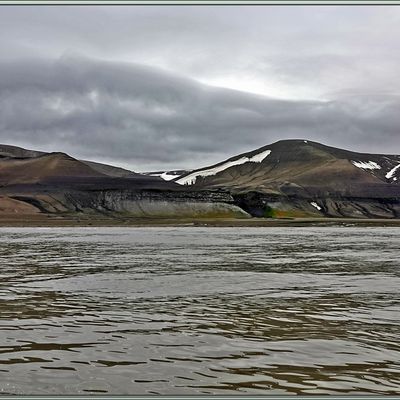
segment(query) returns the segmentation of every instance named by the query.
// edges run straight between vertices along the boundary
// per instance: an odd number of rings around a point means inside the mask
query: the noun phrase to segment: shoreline
[[[190,227],[294,227],[317,226],[359,226],[400,227],[400,219],[364,219],[342,218],[290,218],[285,219],[261,218],[238,219],[212,218],[184,218],[180,219],[142,218],[98,218],[100,216],[68,217],[45,215],[36,215],[31,216],[23,215],[18,217],[14,216],[0,217],[0,227],[79,227],[181,227],[185,226]]]

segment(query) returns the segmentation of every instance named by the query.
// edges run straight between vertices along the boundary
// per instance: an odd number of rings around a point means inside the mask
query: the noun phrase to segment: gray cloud
[[[96,58],[130,62],[160,67],[203,82],[244,90],[250,90],[272,96],[295,98],[316,98],[331,99],[330,94],[346,90],[354,91],[387,90],[400,93],[400,85],[397,76],[400,54],[400,8],[395,6],[360,6],[356,7],[340,6],[236,6],[216,7],[170,6],[166,7],[144,6],[131,6],[23,7],[2,7],[0,18],[0,48],[3,60],[30,57],[58,58],[65,54],[79,54]]]
[[[400,82],[397,78],[400,58],[400,7],[236,6],[170,6],[166,7],[146,6],[7,6],[0,9],[0,141],[45,150],[67,152],[74,156],[108,162],[139,170],[202,166],[280,139],[301,137],[360,151],[399,153],[399,108]]]
[[[102,61],[78,57],[64,57],[56,61],[37,59],[14,60],[0,64],[0,141],[50,151],[64,151],[76,157],[110,162],[140,171],[168,168],[196,167],[219,161],[224,158],[285,138],[306,138],[337,146],[368,152],[397,152],[400,117],[400,97],[392,94],[349,95],[330,101],[279,100],[228,89],[211,87],[166,71],[142,65]]]

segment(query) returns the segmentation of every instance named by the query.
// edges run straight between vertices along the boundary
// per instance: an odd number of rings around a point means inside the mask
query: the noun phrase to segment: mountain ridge
[[[374,182],[395,183],[399,182],[397,175],[400,171],[397,167],[400,163],[400,156],[391,154],[359,153],[324,145],[320,143],[302,139],[282,140],[249,152],[243,153],[211,166],[197,169],[187,174],[182,175],[174,181],[180,184],[192,184],[204,187],[211,187],[228,186],[234,188],[244,187],[249,190],[249,182],[259,176],[263,183],[280,180],[298,184],[308,184],[303,180],[298,180],[299,175],[305,175],[315,169],[311,178],[315,179],[318,172],[322,176],[327,174],[329,167],[332,171],[330,178],[334,178],[334,162],[338,171],[345,171],[348,179]],[[251,162],[251,158],[267,152],[266,156],[257,162]],[[260,181],[258,186],[252,189],[263,189]],[[277,185],[270,185],[270,189],[277,189]],[[240,180],[240,175],[245,176],[246,181]],[[246,158],[246,162],[239,162]],[[264,169],[264,174],[259,171]],[[344,180],[343,174],[340,178]]]
[[[89,213],[147,218],[179,218],[190,216],[201,218],[205,216],[242,218],[257,217],[341,217],[364,218],[400,218],[400,155],[360,153],[328,146],[304,138],[278,141],[251,151],[234,156],[215,164],[190,171],[176,170],[139,173],[100,163],[76,159],[62,152],[49,153],[25,149],[9,145],[0,145],[0,217],[3,209],[9,212],[14,206],[17,211],[77,215]]]

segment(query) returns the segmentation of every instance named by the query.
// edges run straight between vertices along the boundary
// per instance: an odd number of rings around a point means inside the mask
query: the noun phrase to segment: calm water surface
[[[204,393],[225,394],[400,394],[400,228],[321,227],[293,228],[212,228],[181,227],[174,228],[0,228],[0,394],[200,394]]]

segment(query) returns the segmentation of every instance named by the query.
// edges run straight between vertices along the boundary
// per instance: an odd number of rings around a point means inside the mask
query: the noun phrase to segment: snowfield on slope
[[[361,169],[372,169],[370,170],[377,169],[381,169],[381,166],[378,164],[372,161],[365,162],[359,161],[352,161],[351,160],[352,164]]]
[[[396,172],[396,171],[400,166],[400,164],[399,164],[396,166],[388,172],[388,173],[384,176],[388,179],[392,178]],[[397,180],[395,177],[394,180]]]
[[[319,210],[323,209],[315,202],[311,202],[310,204],[318,210]]]
[[[255,155],[251,157],[247,157],[245,156],[233,161],[229,161],[215,167],[197,171],[186,176],[176,180],[175,182],[182,185],[191,185],[195,183],[197,178],[200,177],[212,176],[233,166],[240,165],[250,162],[259,163],[263,161],[271,152],[271,150],[266,150],[262,152]]]

